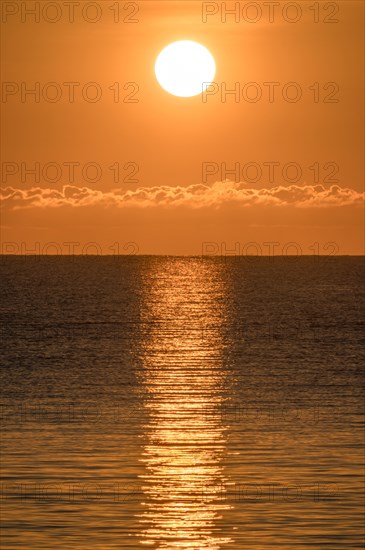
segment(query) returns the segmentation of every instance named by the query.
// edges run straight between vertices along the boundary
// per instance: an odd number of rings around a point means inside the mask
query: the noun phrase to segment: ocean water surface
[[[247,257],[9,257],[1,257],[2,295],[2,477],[1,481],[2,549],[132,549],[145,548],[187,550],[350,549],[363,548],[364,336],[364,257],[251,258]]]

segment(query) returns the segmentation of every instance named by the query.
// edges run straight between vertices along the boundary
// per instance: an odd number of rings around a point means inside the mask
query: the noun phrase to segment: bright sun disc
[[[173,95],[181,97],[189,97],[197,95],[203,92],[206,88],[214,79],[216,68],[214,59],[209,50],[200,44],[193,41],[183,40],[172,43],[163,49],[158,56],[155,65],[155,72],[157,80],[163,89]]]

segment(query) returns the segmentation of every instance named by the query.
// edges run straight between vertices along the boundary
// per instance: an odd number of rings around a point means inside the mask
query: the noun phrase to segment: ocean
[[[1,481],[2,549],[132,549],[145,548],[185,550],[352,549],[363,547],[364,401],[364,257],[170,257],[166,256],[104,257],[31,257],[3,256],[0,260],[2,282],[2,477]]]

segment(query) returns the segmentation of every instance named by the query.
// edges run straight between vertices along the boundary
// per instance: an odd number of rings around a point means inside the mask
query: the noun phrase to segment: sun
[[[206,47],[194,41],[186,40],[182,40],[170,44],[163,49],[158,56],[155,65],[155,73],[160,86],[170,94],[181,97],[191,97],[202,93],[213,80],[215,75],[216,69],[215,61],[212,55]]]

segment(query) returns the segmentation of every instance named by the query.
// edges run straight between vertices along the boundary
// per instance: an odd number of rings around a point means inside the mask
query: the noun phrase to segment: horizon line
[[[353,257],[365,257],[365,252],[360,254],[339,254],[333,255],[327,254],[306,254],[296,255],[282,254],[264,255],[244,254],[246,255],[238,254],[229,254],[225,255],[221,254],[212,255],[202,254],[172,254],[166,253],[132,254],[6,254],[0,253],[0,257],[30,257],[34,258],[47,257],[83,257],[87,258],[91,257],[95,258],[100,257],[114,257],[123,258],[146,257],[173,257],[180,258],[178,257],[203,258],[246,258],[246,257],[259,259],[260,258],[293,258],[297,259],[302,258],[330,258]]]

